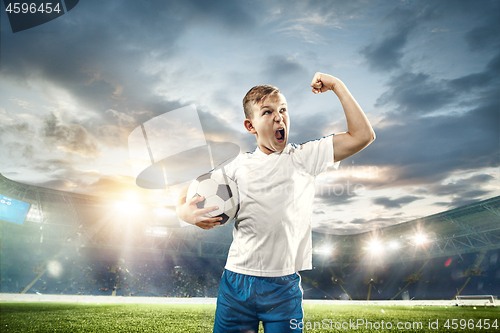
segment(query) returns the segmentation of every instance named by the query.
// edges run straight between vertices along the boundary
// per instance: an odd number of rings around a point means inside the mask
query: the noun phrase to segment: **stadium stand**
[[[173,297],[216,297],[220,279],[231,240],[232,225],[207,231],[192,227],[181,228],[154,215],[151,207],[144,207],[139,215],[127,217],[120,213],[116,201],[41,188],[12,181],[0,175],[0,194],[32,205],[23,225],[1,220],[1,274],[0,293],[87,295]],[[405,223],[356,235],[340,236],[313,233],[313,247],[329,242],[335,251],[331,255],[315,254],[313,258],[314,270],[301,272],[305,299],[404,300],[454,299],[458,295],[500,295],[500,196],[487,200]],[[400,247],[378,258],[361,246],[375,234],[383,244],[395,239],[400,241]],[[413,234],[416,229],[426,231],[428,240],[418,245]]]

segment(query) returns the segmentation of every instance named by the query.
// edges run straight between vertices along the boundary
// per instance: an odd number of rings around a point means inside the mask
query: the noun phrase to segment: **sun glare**
[[[130,202],[123,201],[115,203],[115,207],[120,213],[129,214],[134,214],[140,212],[142,209],[142,205],[138,203],[134,202]]]

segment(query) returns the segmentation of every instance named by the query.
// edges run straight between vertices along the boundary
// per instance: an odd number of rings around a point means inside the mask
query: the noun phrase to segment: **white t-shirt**
[[[332,135],[299,145],[288,144],[283,151],[267,155],[258,148],[252,153],[241,154],[224,167],[224,172],[237,182],[240,195],[240,207],[233,232],[233,241],[230,248],[225,268],[236,273],[257,276],[284,276],[295,272],[312,268],[311,218],[313,201],[315,193],[315,177],[330,166],[337,168],[339,163],[334,164]]]

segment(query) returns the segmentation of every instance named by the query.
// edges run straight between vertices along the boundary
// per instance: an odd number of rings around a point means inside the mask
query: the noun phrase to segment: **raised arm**
[[[176,208],[176,212],[179,218],[184,221],[188,223],[193,224],[203,229],[212,229],[216,225],[220,224],[219,221],[223,219],[219,217],[206,218],[205,214],[209,213],[218,209],[217,207],[210,207],[199,209],[196,204],[204,200],[204,197],[195,197],[187,200],[187,193],[189,186],[186,186],[180,193],[178,198],[178,202]]]
[[[316,94],[325,92],[331,90],[337,95],[343,107],[347,122],[348,130],[344,133],[337,134],[333,136],[334,155],[334,161],[340,161],[359,152],[375,140],[375,134],[371,125],[361,108],[342,81],[333,76],[321,73],[316,73],[311,83],[312,91]]]

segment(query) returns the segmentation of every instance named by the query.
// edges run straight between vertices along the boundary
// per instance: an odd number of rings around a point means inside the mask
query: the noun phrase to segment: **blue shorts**
[[[296,273],[280,277],[261,277],[245,275],[225,270],[221,279],[217,301],[217,306],[215,316],[214,333],[249,332],[258,332],[260,320],[262,321],[265,332],[277,333],[286,332],[302,332],[297,325],[290,324],[302,322],[303,316],[302,301],[303,293],[300,284],[300,275]]]

